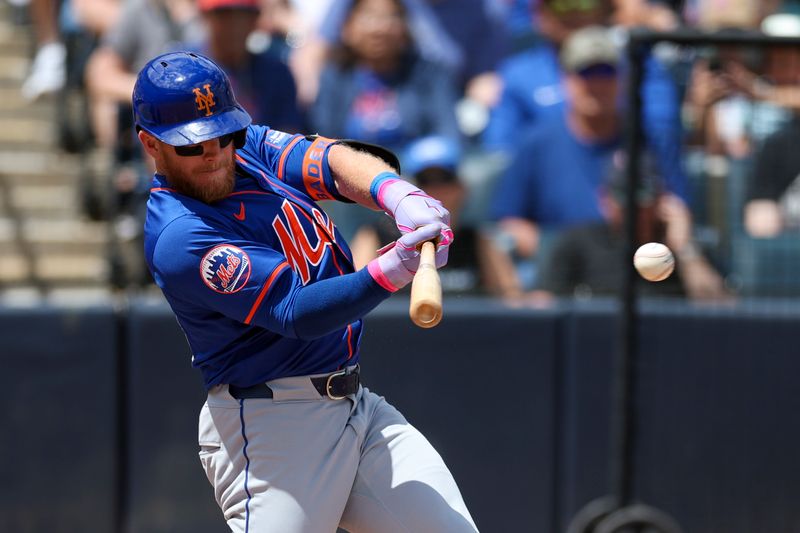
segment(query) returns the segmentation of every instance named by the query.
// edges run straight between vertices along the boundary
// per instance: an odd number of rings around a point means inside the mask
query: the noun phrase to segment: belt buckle
[[[326,383],[326,393],[328,397],[332,400],[340,400],[345,399],[348,395],[338,396],[334,395],[331,391],[332,383],[332,379],[335,377],[347,375],[347,370],[342,370],[332,374],[328,376]]]

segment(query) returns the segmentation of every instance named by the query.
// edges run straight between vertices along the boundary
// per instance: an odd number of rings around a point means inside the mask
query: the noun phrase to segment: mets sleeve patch
[[[200,275],[205,285],[216,292],[224,294],[232,294],[238,292],[246,285],[251,273],[251,261],[247,253],[239,247],[228,244],[223,244],[215,247],[204,255],[200,263]]]

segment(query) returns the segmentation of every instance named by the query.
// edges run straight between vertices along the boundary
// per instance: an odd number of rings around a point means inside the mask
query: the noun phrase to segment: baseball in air
[[[655,242],[651,242],[643,245],[638,248],[634,255],[633,260],[634,265],[639,274],[646,280],[654,282],[661,281],[667,278],[673,271],[675,263],[674,256],[668,247],[663,244]]]

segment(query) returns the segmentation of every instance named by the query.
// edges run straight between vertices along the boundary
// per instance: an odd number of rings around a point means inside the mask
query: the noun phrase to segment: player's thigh
[[[348,426],[351,401],[297,401],[280,403],[269,400],[245,400],[234,407],[214,405],[204,407],[200,420],[201,461],[215,492],[215,497],[232,531],[248,531],[290,533],[334,531],[347,501],[358,464],[358,447],[354,432]]]
[[[366,401],[370,415],[361,459],[353,488],[342,519],[342,526],[352,533],[429,532],[473,532],[477,530],[452,475],[441,457],[424,436],[415,428],[392,406],[371,393]]]

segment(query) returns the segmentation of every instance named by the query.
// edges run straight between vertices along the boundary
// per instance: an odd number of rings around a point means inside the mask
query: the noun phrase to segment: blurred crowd
[[[27,0],[36,48],[22,92],[27,99],[80,97],[87,113],[79,118],[60,117],[61,146],[66,151],[105,154],[108,164],[84,195],[85,215],[111,221],[120,247],[137,246],[152,167],[136,143],[131,121],[130,97],[137,72],[154,55],[177,49],[191,49],[209,55],[229,73],[237,97],[257,122],[279,130],[355,139],[389,147],[400,157],[404,176],[444,202],[452,214],[456,239],[442,275],[444,291],[460,294],[491,294],[516,303],[539,304],[560,296],[588,297],[618,293],[624,278],[625,131],[627,75],[630,69],[624,53],[628,29],[640,27],[663,31],[685,29],[800,38],[800,2],[792,0],[148,0]],[[703,300],[730,300],[754,277],[752,248],[738,242],[786,241],[788,257],[800,258],[800,149],[800,47],[684,46],[660,43],[647,52],[641,86],[644,145],[637,199],[638,242],[665,242],[677,256],[677,273],[666,282],[641,285],[646,293]],[[382,246],[398,237],[386,217],[342,204],[323,203],[352,245],[356,267],[366,264]],[[114,258],[114,285],[125,288],[150,282],[140,260]]]

